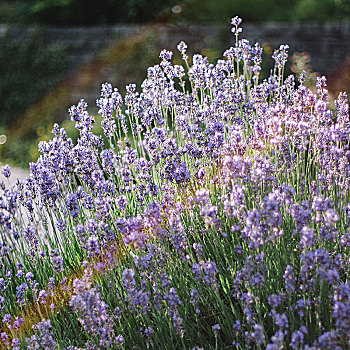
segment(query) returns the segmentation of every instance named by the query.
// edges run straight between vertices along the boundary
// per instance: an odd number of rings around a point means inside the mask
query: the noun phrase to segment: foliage
[[[102,5],[100,0],[33,0],[26,2],[23,6],[24,13],[30,18],[43,23],[76,24],[83,24],[122,23],[142,23],[155,19],[163,9],[174,3],[174,0],[154,0],[150,1],[142,0],[131,0],[127,1],[119,0],[105,0]]]
[[[176,22],[184,23],[203,22],[213,22],[222,23],[229,19],[230,13],[243,12],[245,18],[250,22],[283,21],[289,22],[318,21],[329,21],[350,20],[350,0],[224,0],[220,1],[220,6],[213,0],[185,0],[181,2],[170,0],[163,1],[159,0],[148,1],[144,0],[132,0],[128,1],[116,0],[105,0],[102,5],[98,0],[12,0],[10,1],[0,1],[0,23],[26,24],[38,21],[42,23],[69,24],[78,24],[83,25],[113,23],[142,23],[154,20],[172,19]]]
[[[34,103],[49,92],[64,78],[67,65],[66,53],[64,48],[48,44],[40,32],[36,32],[26,39],[21,41],[14,41],[6,37],[0,40],[0,98],[2,102],[0,108],[0,113],[1,117],[0,122],[3,125],[7,125],[14,121],[16,118]]]
[[[204,1],[196,0],[186,0],[183,4],[183,12],[177,17],[179,21],[200,22],[216,22],[221,23],[229,19],[230,14],[240,12],[243,14],[247,21],[253,22],[282,21],[286,22],[321,21],[337,21],[346,19],[350,19],[350,4],[349,0],[342,0],[338,1],[332,0],[237,0],[233,1],[229,0],[224,0],[220,1],[220,7],[215,0],[208,0]]]

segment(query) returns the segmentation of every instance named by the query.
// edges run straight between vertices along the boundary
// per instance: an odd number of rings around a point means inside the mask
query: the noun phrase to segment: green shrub
[[[219,7],[216,0],[209,0],[205,1],[197,0],[185,0],[183,4],[183,11],[181,15],[181,20],[185,21],[204,22],[217,22],[221,23],[226,20],[228,21],[231,15],[238,12],[243,14],[247,21],[252,22],[280,21],[291,22],[316,21],[334,21],[348,19],[350,18],[350,0],[253,0],[221,0]]]
[[[23,41],[11,41],[7,36],[0,41],[0,98],[1,102],[0,107],[0,125],[8,125],[13,121],[31,105],[36,102],[45,95],[59,83],[64,78],[67,65],[67,60],[64,48],[48,44],[41,33],[38,31]]]
[[[156,18],[163,9],[174,4],[175,0],[131,0],[127,1],[119,0],[105,0],[101,6],[101,0],[32,0],[26,2],[23,6],[23,11],[28,17],[41,22],[49,23],[96,24],[106,23],[127,22],[137,23],[150,21]]]

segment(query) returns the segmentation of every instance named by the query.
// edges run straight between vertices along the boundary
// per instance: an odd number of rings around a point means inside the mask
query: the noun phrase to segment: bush
[[[292,22],[315,21],[336,21],[350,18],[350,0],[344,0],[337,1],[331,0],[234,0],[224,0],[220,1],[220,6],[217,6],[217,1],[213,0],[202,1],[200,0],[185,0],[183,7],[183,12],[179,18],[180,20],[200,22],[222,22],[229,19],[230,14],[240,12],[248,22],[260,22],[277,21]]]
[[[0,98],[1,102],[0,107],[0,125],[7,125],[13,121],[30,106],[56,86],[65,77],[65,73],[67,66],[67,59],[65,50],[61,47],[50,45],[45,41],[43,36],[40,32],[36,32],[28,38],[22,41],[13,41],[7,37],[0,40]]]
[[[102,5],[100,0],[58,0],[54,1],[46,0],[32,0],[23,5],[23,10],[30,18],[43,23],[72,24],[83,24],[87,25],[94,24],[125,22],[130,23],[140,23],[149,21],[155,19],[163,9],[173,4],[175,0],[131,0],[127,1],[119,0],[105,0]]]

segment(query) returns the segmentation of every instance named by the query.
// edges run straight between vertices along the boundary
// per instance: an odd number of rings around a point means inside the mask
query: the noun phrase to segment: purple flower
[[[173,177],[173,178],[177,184],[178,183],[186,182],[190,181],[191,175],[187,168],[187,166],[185,162],[184,162],[179,165],[178,164],[174,170]]]
[[[117,335],[116,339],[116,343],[121,346],[122,344],[123,346],[124,340],[124,339],[122,335]]]
[[[252,332],[245,332],[245,336],[247,344],[254,342],[258,345],[261,346],[264,344],[264,340],[265,338],[262,325],[256,324],[253,327],[254,331]]]
[[[282,303],[283,299],[283,295],[279,294],[278,295],[272,294],[268,297],[268,302],[271,307],[276,308]]]
[[[173,53],[171,51],[163,50],[162,50],[159,56],[161,58],[164,60],[168,61],[171,60]]]
[[[213,330],[215,336],[217,336],[219,332],[221,329],[220,325],[218,324],[214,324],[216,325],[212,326],[212,330]]]
[[[278,69],[279,69],[283,68],[288,59],[288,55],[287,50],[288,52],[289,46],[287,45],[281,45],[278,50],[275,50],[273,56],[272,54],[272,58],[275,60],[275,64]]]
[[[305,313],[304,312],[307,307],[311,305],[311,302],[308,300],[304,301],[303,299],[299,299],[295,304],[295,305],[294,309],[297,310],[298,314],[300,317],[304,317]]]
[[[193,248],[195,251],[196,255],[199,260],[203,260],[204,254],[203,252],[203,248],[202,244],[198,243],[193,243]]]
[[[7,163],[4,167],[3,165],[2,168],[1,173],[5,176],[3,177],[9,178],[11,175],[11,170],[9,165]]]
[[[128,289],[132,289],[134,288],[136,284],[135,278],[135,271],[132,269],[125,269],[123,272],[123,276],[124,286]]]
[[[87,239],[86,250],[87,248],[88,257],[99,255],[101,253],[101,249],[99,241],[97,237],[95,236],[91,236]]]
[[[291,338],[291,343],[288,345],[293,349],[299,349],[304,342],[304,335],[307,334],[307,330],[305,326],[303,326],[297,331],[293,332]]]
[[[0,335],[1,339],[3,342],[7,343],[7,345],[10,343],[7,342],[8,336],[6,332],[2,332]]]
[[[28,285],[26,283],[22,283],[21,285],[16,287],[17,304],[18,303],[20,305],[24,305],[26,303],[25,296],[26,292],[28,289]]]
[[[63,272],[64,271],[63,262],[63,258],[59,253],[58,249],[54,249],[50,251],[50,260],[53,266],[54,271],[58,274]]]
[[[11,322],[11,315],[9,314],[5,314],[2,321],[7,324],[10,324]]]
[[[188,46],[184,43],[186,42],[181,41],[177,46],[178,51],[183,55],[185,55],[187,47]]]
[[[295,289],[295,284],[296,278],[293,271],[293,267],[289,265],[288,265],[283,276],[285,280],[285,285],[287,293],[294,293]]]
[[[54,340],[52,334],[52,330],[51,321],[49,320],[45,320],[33,326],[34,331],[35,330],[39,332],[28,339],[26,339],[28,343],[29,348],[35,348],[39,345],[41,347],[45,349],[51,349],[55,350],[59,348],[57,344]]]
[[[194,263],[192,266],[192,272],[195,276],[195,279],[199,280],[201,275],[201,265],[197,263]]]
[[[79,321],[89,335],[96,337],[99,341],[100,346],[108,348],[112,347],[113,342],[116,341],[115,333],[113,327],[114,325],[113,318],[110,314],[108,305],[103,301],[101,299],[99,291],[98,293],[98,288],[91,288],[91,273],[90,275],[86,269],[84,277],[80,280],[76,279],[73,282],[73,295],[69,303],[73,310],[79,314]]]
[[[39,293],[38,297],[41,301],[42,304],[46,304],[47,293],[46,290],[41,290]]]
[[[61,219],[59,219],[56,224],[57,229],[61,232],[64,232],[66,230],[67,226],[65,221]]]
[[[280,314],[276,313],[274,316],[275,322],[278,327],[282,330],[285,330],[289,328],[289,324],[288,317],[287,318],[286,314]]]
[[[197,289],[193,288],[190,293],[191,299],[190,298],[190,302],[192,305],[196,305],[197,304],[199,295]]]
[[[147,327],[144,331],[144,335],[145,333],[146,337],[150,338],[154,332],[153,328],[152,327]]]
[[[117,206],[118,209],[123,211],[123,209],[124,211],[128,202],[127,199],[128,198],[124,195],[121,196],[116,200]]]
[[[330,208],[331,209],[327,209],[324,214],[325,216],[325,224],[329,227],[331,227],[335,225],[339,220],[339,216],[337,212],[334,209]]]
[[[242,28],[241,28],[238,26],[242,23],[242,19],[237,16],[235,16],[235,17],[231,19],[231,23],[233,26],[231,30],[231,32],[237,35],[241,32],[242,32]]]
[[[280,330],[276,332],[274,336],[271,337],[271,339],[272,343],[271,343],[266,346],[266,350],[279,350],[284,348],[284,333]]]
[[[217,280],[216,276],[218,272],[217,266],[216,266],[215,262],[208,261],[203,264],[203,273],[204,271],[203,281],[208,285],[215,289],[216,288]]]
[[[173,318],[173,326],[177,334],[181,337],[184,335],[185,331],[183,327],[183,319],[176,313],[175,313],[172,318]]]
[[[22,316],[21,318],[17,316],[16,317],[13,323],[13,328],[18,331],[21,327],[24,322],[24,318]]]
[[[177,295],[175,288],[171,287],[167,293],[165,294],[164,299],[168,301],[169,305],[171,308],[175,308],[179,305],[183,303],[182,302]]]
[[[12,350],[20,350],[20,342],[18,338],[14,338],[12,341],[11,346],[12,346]]]
[[[305,250],[314,244],[315,239],[315,235],[313,230],[307,226],[304,226],[301,231],[300,249],[303,251]]]
[[[70,213],[73,218],[77,218],[79,214],[78,196],[77,193],[71,193],[73,194],[68,194],[66,202],[67,209],[68,209]]]
[[[319,349],[330,349],[341,350],[340,343],[339,335],[336,331],[332,330],[333,331],[326,332],[321,335],[318,339],[316,343]]]
[[[236,320],[234,325],[232,326],[233,332],[235,333],[236,337],[241,331],[242,330],[241,323],[239,320]]]
[[[335,269],[329,269],[326,274],[327,281],[331,284],[332,284],[338,280],[339,280],[339,276],[340,278],[338,271]]]

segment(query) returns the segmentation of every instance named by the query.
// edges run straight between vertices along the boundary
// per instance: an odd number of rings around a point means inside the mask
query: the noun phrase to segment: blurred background
[[[303,69],[308,72],[308,83],[313,86],[317,75],[326,75],[331,96],[335,98],[340,90],[350,92],[350,0],[220,0],[103,0],[0,0],[0,162],[24,168],[38,157],[37,147],[39,140],[48,140],[53,125],[56,121],[65,127],[70,137],[76,138],[77,134],[67,112],[69,107],[83,98],[89,103],[91,114],[98,113],[94,102],[99,96],[101,84],[106,81],[110,82],[124,94],[126,84],[133,83],[140,84],[146,76],[146,68],[159,62],[159,52],[164,48],[174,51],[174,62],[180,64],[182,59],[176,52],[177,43],[183,39],[188,45],[190,54],[199,53],[206,55],[213,63],[235,41],[230,31],[230,20],[235,14],[243,18],[243,32],[241,36],[264,46],[263,77],[268,75],[272,66],[271,53],[282,44],[288,44],[290,48],[288,72],[300,73]],[[95,133],[102,132],[97,118]]]

